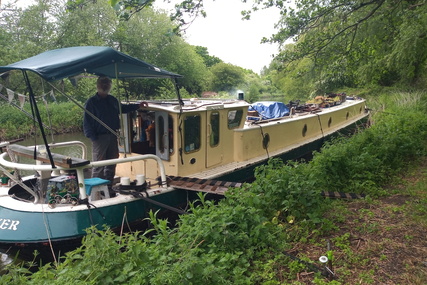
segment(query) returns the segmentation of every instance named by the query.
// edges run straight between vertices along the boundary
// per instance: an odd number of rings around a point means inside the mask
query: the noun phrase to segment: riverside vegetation
[[[37,272],[31,273],[25,264],[10,265],[0,279],[0,284],[237,284],[427,284],[427,242],[424,237],[427,227],[427,175],[425,171],[427,132],[427,98],[425,93],[395,93],[371,98],[369,104],[373,109],[372,126],[350,137],[340,137],[329,143],[308,162],[287,163],[274,159],[255,171],[256,180],[240,189],[232,189],[226,193],[226,198],[217,203],[207,200],[200,194],[198,204],[190,204],[189,214],[181,216],[176,227],[170,228],[166,220],[157,219],[152,212],[150,218],[152,229],[143,234],[139,232],[117,235],[108,230],[89,229],[81,247],[67,253],[58,263],[40,264]],[[366,195],[365,199],[348,201],[327,199],[320,195],[321,191],[351,192]],[[334,278],[327,278],[321,274],[322,265],[318,260],[321,255],[327,255],[332,261]]]
[[[57,104],[50,104],[48,108],[40,108],[41,118],[42,122],[48,127],[47,132],[55,134],[82,131],[83,115],[83,111],[73,103],[69,102],[64,102]],[[2,105],[2,111],[0,115],[0,141],[31,137],[38,134],[38,125],[30,123],[30,119],[19,110],[6,105]],[[23,109],[27,114],[31,114],[31,109],[29,104],[25,104]]]

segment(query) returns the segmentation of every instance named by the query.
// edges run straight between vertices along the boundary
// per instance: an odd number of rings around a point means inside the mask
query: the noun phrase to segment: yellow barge
[[[124,114],[124,137],[129,138],[121,144],[123,157],[150,153],[159,156],[163,161],[167,175],[205,179],[222,179],[230,181],[243,181],[247,179],[254,167],[264,162],[271,157],[281,157],[285,159],[294,159],[318,149],[326,138],[340,131],[367,120],[369,114],[364,98],[343,98],[324,109],[317,104],[305,111],[296,112],[291,106],[285,115],[277,118],[266,119],[252,110],[252,105],[243,100],[213,100],[191,99],[183,101],[159,101],[147,102],[147,106],[130,114]],[[159,175],[151,161],[138,161],[119,165],[117,169],[117,176],[130,175],[133,180],[138,174],[142,174],[152,181]],[[270,105],[274,102],[262,102],[261,104]]]

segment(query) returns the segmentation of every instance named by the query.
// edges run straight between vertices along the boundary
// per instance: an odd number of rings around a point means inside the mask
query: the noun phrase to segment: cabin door
[[[156,149],[156,155],[162,159],[165,160],[169,160],[169,142],[168,119],[168,115],[166,112],[156,111],[155,114],[155,129],[156,137],[155,141]]]
[[[216,110],[209,110],[205,113],[207,114],[206,123],[207,121],[206,134],[206,167],[210,167],[219,164],[223,161],[223,148],[221,143],[221,139],[220,124],[224,122],[220,112]]]

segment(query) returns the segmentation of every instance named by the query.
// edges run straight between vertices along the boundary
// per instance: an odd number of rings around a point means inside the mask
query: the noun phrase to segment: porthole
[[[332,122],[332,118],[330,117],[328,121],[328,127],[331,127]]]
[[[267,149],[269,145],[270,139],[270,137],[268,133],[266,133],[263,138],[262,143],[264,149]]]
[[[305,124],[302,130],[302,136],[305,137],[307,133],[308,128],[306,124]]]

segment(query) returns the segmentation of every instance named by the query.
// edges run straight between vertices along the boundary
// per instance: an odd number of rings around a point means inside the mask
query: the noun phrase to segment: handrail
[[[79,182],[79,191],[81,199],[87,199],[85,184],[80,182],[84,180],[84,169],[117,164],[141,160],[153,159],[157,162],[160,173],[161,181],[161,188],[167,188],[167,184],[165,168],[161,159],[155,155],[151,154],[133,156],[124,158],[112,159],[100,161],[95,161],[83,166],[72,168],[66,168],[58,166],[55,169],[50,165],[26,164],[8,161],[4,158],[9,154],[6,152],[0,155],[0,165],[5,167],[17,169],[21,170],[42,171],[67,170],[76,170],[77,174],[77,178]],[[33,191],[29,191],[23,187],[25,190],[35,197],[36,201],[38,201],[38,197]],[[13,179],[15,182],[20,183],[14,179]]]
[[[72,145],[77,145],[81,147],[82,153],[82,159],[86,159],[87,153],[87,147],[83,142],[79,141],[65,141],[67,142],[50,143],[49,146],[52,150],[53,149],[61,147],[64,147]]]

